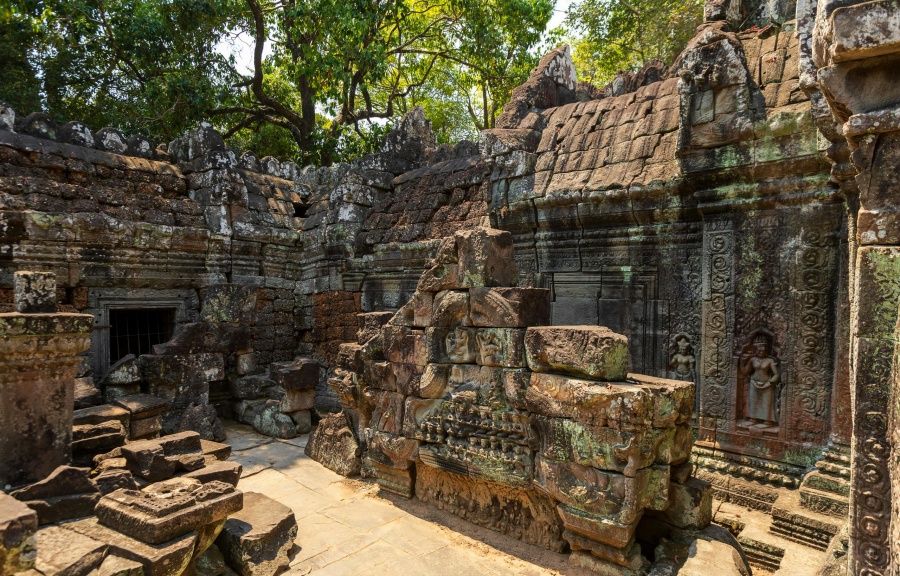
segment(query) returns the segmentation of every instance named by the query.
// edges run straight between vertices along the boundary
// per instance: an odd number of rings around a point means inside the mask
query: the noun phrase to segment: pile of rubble
[[[0,423],[5,431],[0,462],[0,574],[29,576],[84,575],[158,576],[239,574],[269,576],[287,567],[298,528],[292,510],[261,494],[243,493],[237,488],[242,466],[229,460],[231,447],[204,439],[195,431],[160,436],[167,400],[140,393],[121,396],[113,403],[72,411],[73,378],[92,323],[90,316],[56,313],[53,275],[24,272],[16,274],[16,313],[0,314],[0,405],[5,406]],[[30,420],[19,427],[22,417]]]
[[[690,420],[694,404],[694,383],[627,373],[628,338],[599,326],[550,326],[549,290],[515,286],[517,275],[510,233],[479,228],[445,239],[409,302],[391,317],[366,315],[359,335],[364,344],[345,344],[341,352],[341,368],[329,382],[341,398],[343,413],[326,419],[307,446],[307,454],[342,474],[362,473],[374,476],[382,490],[424,501],[480,524],[557,551],[571,550],[571,562],[602,574],[685,573],[719,555],[731,560],[721,568],[741,575],[748,564],[728,531],[712,525],[712,492],[709,484],[692,476]]]

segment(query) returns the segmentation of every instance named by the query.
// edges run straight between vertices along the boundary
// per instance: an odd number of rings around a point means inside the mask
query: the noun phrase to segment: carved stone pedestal
[[[71,463],[75,375],[81,355],[89,347],[93,318],[89,315],[55,313],[55,277],[51,274],[28,272],[16,272],[16,308],[19,312],[0,314],[0,439],[0,486],[16,486],[41,480],[59,466]]]

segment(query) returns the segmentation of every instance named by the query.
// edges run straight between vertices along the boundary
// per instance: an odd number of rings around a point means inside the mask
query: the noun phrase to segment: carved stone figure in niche
[[[755,337],[752,344],[752,348],[746,349],[741,355],[739,363],[739,369],[742,375],[749,377],[748,393],[748,418],[755,424],[777,425],[776,409],[778,385],[780,381],[780,375],[777,359],[771,356],[769,339],[761,333]]]
[[[473,343],[471,342],[469,330],[462,328],[456,328],[448,333],[445,341],[448,359],[454,363],[467,363],[474,362],[475,356]]]
[[[492,366],[497,365],[501,362],[502,346],[502,341],[495,332],[486,330],[481,330],[476,334],[476,339],[478,347],[479,364],[486,366]]]
[[[670,361],[668,367],[670,371],[670,377],[674,379],[694,382],[696,379],[696,358],[690,340],[686,335],[681,334],[675,337],[675,348],[671,353]]]

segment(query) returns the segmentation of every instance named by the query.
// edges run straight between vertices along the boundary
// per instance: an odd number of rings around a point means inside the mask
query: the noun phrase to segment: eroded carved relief
[[[696,378],[696,360],[693,348],[690,340],[685,334],[677,334],[673,340],[673,344],[670,348],[670,361],[668,367],[670,372],[669,377],[673,379],[695,382]]]
[[[745,416],[751,424],[760,427],[774,427],[778,425],[779,417],[780,376],[779,361],[772,353],[772,338],[766,334],[759,332],[753,338],[751,343],[744,348],[739,360],[738,370],[746,382],[745,388],[746,398]]]
[[[454,363],[470,363],[475,361],[475,353],[474,346],[470,334],[470,330],[463,328],[456,328],[448,333],[445,340],[447,355],[450,361]]]

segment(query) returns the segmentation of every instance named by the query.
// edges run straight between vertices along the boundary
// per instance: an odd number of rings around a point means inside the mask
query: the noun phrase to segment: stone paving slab
[[[350,576],[374,574],[415,574],[419,576],[495,576],[512,575],[535,576],[588,576],[584,570],[569,565],[567,556],[536,547],[472,524],[415,500],[379,495],[377,485],[372,481],[343,478],[305,456],[303,449],[308,435],[285,441],[265,438],[244,425],[229,424],[227,444],[236,439],[232,459],[243,465],[244,471],[239,486],[240,490],[260,492],[290,507],[297,518],[299,529],[289,575]]]

